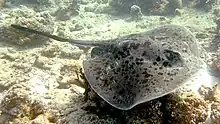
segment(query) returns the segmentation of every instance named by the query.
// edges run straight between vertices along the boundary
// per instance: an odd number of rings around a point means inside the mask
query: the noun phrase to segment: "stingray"
[[[197,41],[193,34],[186,27],[175,25],[166,25],[144,32],[132,34],[109,40],[97,41],[74,40],[63,38],[43,32],[41,32],[18,25],[12,25],[14,28],[29,32],[43,35],[56,40],[69,42],[78,45],[84,45],[93,47],[91,53],[83,63],[83,67],[86,79],[93,90],[104,100],[115,108],[123,110],[128,110],[139,104],[164,96],[172,92],[181,86],[193,75],[201,69],[206,67],[205,63],[201,58],[201,49],[197,42]]]

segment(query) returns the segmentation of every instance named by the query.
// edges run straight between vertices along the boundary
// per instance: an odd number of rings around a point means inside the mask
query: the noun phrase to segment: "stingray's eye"
[[[166,58],[164,62],[163,63],[164,66],[169,66],[170,67],[179,63],[182,63],[182,59],[181,55],[177,52],[173,52],[175,51],[165,49],[164,52],[164,54]]]
[[[96,56],[101,56],[105,53],[105,49],[101,47],[97,47],[93,48],[91,52],[91,56],[92,58]]]

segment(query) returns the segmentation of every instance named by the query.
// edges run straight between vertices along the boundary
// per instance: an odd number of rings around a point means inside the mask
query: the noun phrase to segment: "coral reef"
[[[183,7],[182,6],[182,1],[180,0],[138,0],[134,1],[130,0],[129,1],[125,0],[111,0],[110,2],[110,6],[111,6],[115,9],[120,13],[120,12],[127,13],[129,12],[129,8],[133,5],[135,5],[139,6],[142,10],[143,13],[157,14],[161,15],[162,14],[173,14],[175,11],[175,9]]]

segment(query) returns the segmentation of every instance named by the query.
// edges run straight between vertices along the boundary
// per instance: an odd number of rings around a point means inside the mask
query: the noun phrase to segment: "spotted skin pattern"
[[[83,62],[83,66],[86,77],[92,89],[102,98],[111,105],[122,110],[128,110],[141,103],[149,101],[163,96],[173,91],[181,86],[186,80],[200,69],[205,67],[205,63],[200,59],[201,51],[196,39],[192,33],[184,27],[175,25],[165,25],[146,32],[128,35],[123,37],[120,37],[112,41],[112,43],[101,46],[94,47],[91,53],[91,57]]]

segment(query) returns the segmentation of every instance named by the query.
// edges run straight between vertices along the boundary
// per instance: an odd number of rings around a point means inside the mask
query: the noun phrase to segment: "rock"
[[[49,124],[50,123],[48,119],[45,119],[47,118],[43,115],[40,115],[34,119],[31,124]]]
[[[59,8],[58,9],[55,13],[57,21],[58,20],[62,21],[71,20],[69,19],[73,16],[75,16],[79,14],[77,9],[76,9],[71,6],[69,6],[65,7],[67,6],[63,6]]]
[[[0,57],[1,59],[5,59],[10,61],[14,61],[19,58],[19,55],[17,54],[6,53],[2,53],[2,56]]]
[[[48,46],[44,49],[41,51],[41,55],[46,57],[51,58],[56,57],[60,52],[60,47],[57,45],[51,45],[49,46]]]
[[[60,74],[62,75],[71,76],[75,76],[73,75],[77,76],[76,73],[77,72],[79,71],[81,66],[79,62],[73,60],[71,61],[70,61],[62,65],[60,69]]]
[[[217,54],[214,58],[213,56],[213,61],[211,65],[211,68],[217,72],[220,72],[220,56],[217,52]]]
[[[213,14],[217,17],[220,17],[220,6],[218,7],[217,7],[213,10]]]
[[[73,45],[69,43],[60,43],[59,47],[58,45],[53,45],[49,46],[41,51],[41,55],[46,57],[51,58],[58,56],[61,58],[68,58],[75,59],[79,59],[79,57],[83,54],[83,50],[80,50],[79,47]]]
[[[60,46],[61,52],[59,56],[62,58],[68,58],[75,59],[79,59],[82,54],[83,54],[83,50],[80,50],[79,47],[72,45],[68,43],[64,44],[63,44]]]
[[[7,93],[4,97],[3,100],[0,105],[1,110],[3,110],[3,113],[1,114],[7,114],[8,116],[17,117],[17,118],[25,116],[29,116],[30,119],[32,119],[36,117],[36,116],[44,111],[43,106],[36,102],[32,102],[32,104],[30,98],[28,95],[28,89],[26,86],[22,85],[14,85],[13,87],[9,89]]]
[[[73,85],[76,85],[80,87],[85,88],[84,84],[85,82],[80,75],[80,69],[81,67],[79,62],[75,61],[72,61],[68,62],[62,65],[60,69],[60,75],[57,79],[57,81],[59,84],[59,88],[68,88],[73,87],[71,88],[76,87]],[[79,92],[82,90],[76,90],[77,92],[80,91]]]
[[[220,120],[219,122],[220,118],[220,100],[219,102],[213,103],[211,106],[211,112],[212,110],[210,117],[211,115],[210,119],[211,117],[211,122],[214,124],[220,124]]]
[[[178,97],[173,99],[172,97],[168,102],[170,102],[167,104],[168,110],[169,108],[168,112],[173,112],[172,117],[173,120],[169,120],[172,122],[181,123],[204,123],[206,120],[208,116],[208,102],[201,98],[200,98],[194,94],[190,94],[193,96],[188,96],[184,98]],[[176,101],[176,105],[175,103]]]
[[[0,8],[3,8],[5,4],[5,0],[0,0]]]
[[[97,5],[92,4],[90,4],[88,5],[83,9],[87,12],[94,12],[96,8]]]
[[[217,34],[220,33],[220,16],[219,18],[215,18],[214,21],[216,24],[216,32]]]
[[[11,3],[17,5],[29,5],[29,4],[33,6],[34,5],[36,5],[36,7],[50,6],[50,5],[54,4],[53,0],[10,0]]]
[[[46,113],[46,108],[43,104],[42,102],[35,100],[31,99],[31,98],[28,94],[29,90],[26,86],[22,85],[16,85],[11,88],[8,91],[0,105],[0,110],[2,111],[0,119],[1,122],[8,123],[28,123],[32,122],[33,124],[36,123],[43,124],[41,123],[48,124],[55,121],[57,120],[50,114],[52,112],[48,111]]]
[[[80,3],[84,5],[88,4],[90,1],[86,0],[80,0]]]
[[[204,32],[199,33],[201,32],[197,33],[196,34],[196,38],[200,39],[204,39],[209,37],[209,34]]]
[[[71,32],[74,31],[79,31],[83,29],[84,28],[83,24],[79,23],[76,23],[74,28],[71,28],[70,32],[71,30]]]
[[[132,20],[138,20],[142,19],[143,13],[142,15],[141,8],[140,7],[136,5],[132,5],[130,9],[130,13]]]
[[[176,9],[175,11],[175,15],[182,16],[184,12],[184,11],[180,9]]]
[[[72,109],[76,109],[59,120],[63,120],[59,124],[66,122],[76,123],[77,121],[84,122],[85,120],[91,123],[100,123],[98,122],[106,123],[110,122],[115,123],[153,123],[157,124],[170,123],[174,124],[177,123],[205,123],[208,117],[208,106],[209,102],[204,100],[203,98],[198,96],[193,93],[188,92],[182,93],[178,93],[170,94],[161,98],[154,100],[148,102],[140,105],[131,110],[127,111],[121,111],[113,108],[103,101],[98,101],[103,99],[101,99],[94,97],[89,96],[89,98],[97,102],[95,102],[97,106],[93,105],[90,100],[86,102],[89,104],[81,104],[81,109],[76,108],[77,105],[73,105]],[[214,118],[218,117],[217,112]],[[214,111],[214,105],[213,108]]]
[[[181,9],[183,7],[183,3],[181,2],[184,0],[168,0],[169,4],[165,7],[167,13],[174,14],[175,14],[176,9]]]
[[[219,0],[200,0],[197,5],[199,8],[204,9],[208,11],[212,9],[214,7],[219,4]]]
[[[220,95],[219,84],[217,84],[212,87],[208,87],[202,86],[199,91],[199,92],[203,97],[205,100],[209,102],[209,107],[208,105],[209,109],[210,115],[207,120],[208,121],[213,124],[219,124],[220,120],[219,122],[220,118]]]
[[[14,4],[37,4],[38,2],[38,0],[12,0],[10,1]]]
[[[74,84],[74,81],[75,77],[73,76],[69,77],[65,77],[59,76],[59,79],[58,77],[57,81],[59,85],[59,87],[57,88],[63,89],[67,89],[71,87],[71,84]]]
[[[37,67],[38,68],[46,70],[49,70],[53,67],[49,66],[52,65],[50,60],[49,62],[48,59],[48,58],[40,56],[37,56],[35,62],[34,61],[33,66]]]

